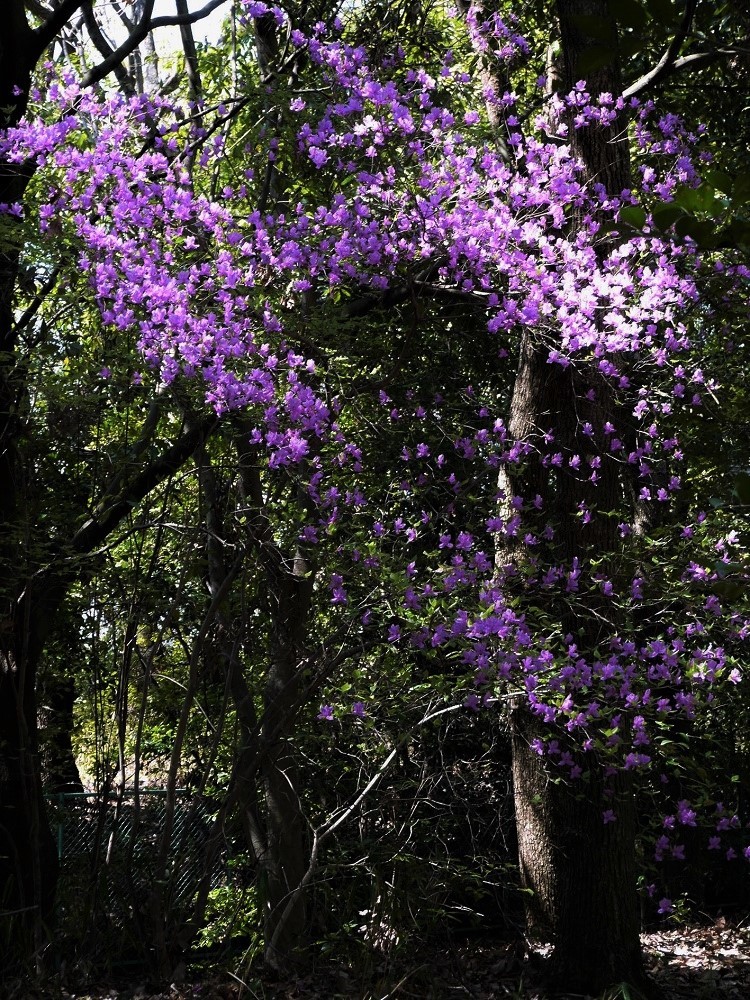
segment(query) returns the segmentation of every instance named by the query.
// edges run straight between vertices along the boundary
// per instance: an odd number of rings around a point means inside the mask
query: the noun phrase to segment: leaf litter
[[[403,956],[385,958],[371,966],[365,978],[356,968],[327,963],[306,974],[287,978],[259,973],[212,973],[193,983],[174,983],[158,990],[136,982],[91,987],[81,992],[62,988],[16,993],[18,1000],[214,1000],[397,1000],[447,1000],[464,997],[473,1000],[584,1000],[583,996],[535,986],[538,966],[519,941],[502,941],[486,937],[476,940],[447,942],[440,948],[426,945],[410,952],[417,962],[407,963]],[[684,926],[647,932],[642,935],[646,970],[656,986],[661,1000],[750,1000],[750,925],[731,923],[721,916],[713,924]],[[611,991],[608,1000],[637,1000],[638,994],[624,989]]]

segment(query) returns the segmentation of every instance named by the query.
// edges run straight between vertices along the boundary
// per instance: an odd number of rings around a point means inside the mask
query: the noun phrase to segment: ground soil
[[[332,962],[318,963],[312,972],[283,978],[252,972],[215,972],[205,971],[192,983],[174,983],[159,989],[137,981],[93,984],[81,992],[61,985],[40,990],[27,990],[15,983],[7,995],[14,1000],[262,1000],[387,1000],[469,998],[476,1000],[583,1000],[579,995],[560,993],[537,985],[535,957],[525,953],[522,943],[481,938],[412,950],[410,956],[374,957],[366,972]],[[709,924],[660,930],[642,935],[647,969],[664,1000],[750,1000],[750,921],[729,922],[721,918]],[[623,989],[612,991],[608,1000],[637,1000],[637,994]]]

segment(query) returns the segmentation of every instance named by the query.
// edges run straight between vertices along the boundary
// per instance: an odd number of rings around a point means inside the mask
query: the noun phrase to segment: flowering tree
[[[712,306],[719,294],[744,295],[747,271],[686,206],[703,183],[700,132],[638,97],[654,77],[623,87],[616,57],[618,28],[606,3],[559,0],[560,55],[532,90],[531,49],[517,20],[479,3],[444,17],[452,48],[422,61],[400,48],[373,56],[336,22],[301,25],[265,2],[244,2],[243,21],[256,32],[270,108],[249,136],[241,175],[225,177],[228,142],[247,104],[236,94],[211,117],[205,107],[186,109],[162,96],[104,97],[69,76],[34,92],[26,69],[8,77],[10,115],[0,148],[7,184],[3,198],[9,275],[17,273],[22,233],[37,225],[42,239],[63,241],[86,278],[105,330],[136,342],[142,361],[130,375],[138,391],[200,385],[207,409],[157,461],[113,485],[64,550],[88,554],[157,481],[199,449],[218,419],[237,421],[255,463],[295,484],[283,530],[295,540],[293,560],[270,559],[279,579],[272,640],[278,651],[269,690],[269,726],[296,692],[315,599],[348,634],[443,659],[474,675],[466,708],[502,703],[511,727],[521,870],[530,932],[553,940],[552,974],[570,989],[593,991],[620,981],[642,982],[635,888],[635,784],[663,768],[657,736],[700,716],[741,679],[740,662],[748,627],[734,591],[716,586],[746,573],[742,538],[680,508],[686,462],[678,431],[719,390],[699,358],[715,322]],[[23,800],[31,787],[36,804],[3,823],[19,860],[25,831],[39,826],[39,780],[21,788],[24,756],[33,750],[33,667],[45,630],[28,622],[54,611],[72,578],[69,560],[42,575],[44,591],[17,587],[3,682],[11,687],[2,723]],[[395,365],[356,370],[358,322],[397,309],[419,328],[427,311],[447,325],[431,342],[435,351],[480,352],[467,385],[413,347],[413,331],[397,329]],[[279,833],[277,895],[267,933],[276,949],[306,881],[296,851]],[[680,853],[675,830],[697,822],[694,805],[680,798],[656,849]],[[267,777],[278,807],[295,780],[280,743]],[[260,553],[278,553],[278,537],[259,514],[252,535]],[[674,72],[695,6],[690,4],[661,70]],[[41,29],[45,42],[75,4],[63,4]],[[44,880],[31,873],[19,902],[39,898]],[[343,708],[327,699],[318,713],[323,725]],[[660,531],[665,554],[654,564],[649,553]],[[515,73],[529,93],[525,99],[510,88]],[[279,831],[300,831],[279,812]],[[714,837],[732,823],[722,810]],[[706,564],[709,541],[721,565]],[[7,863],[8,883],[23,864]],[[17,324],[6,308],[9,338]]]

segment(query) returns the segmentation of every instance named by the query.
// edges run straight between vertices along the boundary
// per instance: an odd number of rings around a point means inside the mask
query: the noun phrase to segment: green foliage
[[[285,568],[294,564],[309,511],[294,472],[270,469],[260,453],[239,454],[236,441],[246,428],[225,420],[203,450],[135,508],[99,550],[83,563],[70,544],[75,533],[122,484],[159,457],[204,408],[200,390],[183,379],[167,389],[143,372],[132,340],[104,326],[85,275],[78,270],[70,220],[60,219],[44,241],[33,236],[34,204],[45,193],[32,181],[25,223],[0,219],[0,247],[23,245],[24,280],[18,289],[17,311],[35,309],[20,333],[19,351],[32,392],[19,402],[22,436],[23,573],[30,581],[54,557],[69,560],[74,578],[41,671],[73,677],[77,694],[74,748],[84,779],[99,788],[140,781],[185,784],[221,811],[228,865],[225,883],[210,889],[195,943],[208,949],[241,937],[250,962],[262,951],[262,843],[266,833],[259,745],[281,585],[264,558],[272,548]],[[477,718],[467,711],[419,725],[440,704],[459,703],[473,688],[465,666],[439,651],[402,652],[363,627],[357,632],[331,601],[325,580],[354,561],[380,558],[376,579],[352,585],[348,601],[361,614],[402,589],[404,551],[375,543],[370,525],[404,510],[398,476],[400,451],[417,446],[423,429],[413,413],[443,394],[444,436],[473,432],[478,399],[496,413],[508,410],[513,366],[499,366],[480,309],[467,300],[430,298],[417,283],[398,303],[355,302],[348,290],[329,291],[311,314],[303,295],[275,286],[268,276],[268,295],[281,303],[291,344],[315,360],[341,406],[341,433],[358,441],[369,460],[357,481],[380,498],[377,510],[352,507],[322,533],[324,543],[304,573],[315,581],[300,660],[301,694],[290,712],[289,740],[305,815],[314,827],[351,806],[395,748],[396,757],[327,847],[311,885],[312,932],[318,948],[363,963],[409,951],[446,931],[513,925],[519,913],[507,723],[494,707]],[[721,564],[721,579],[707,588],[681,577],[689,557],[716,568],[716,542],[733,531],[746,538],[750,505],[750,455],[747,316],[714,274],[703,311],[690,319],[699,363],[721,373],[723,410],[710,399],[677,429],[693,457],[686,475],[686,522],[704,508],[718,513],[721,532],[699,524],[690,542],[655,524],[614,568],[623,578],[642,562],[658,572],[661,591],[646,595],[638,628],[643,636],[672,615],[700,609],[709,598],[741,600],[738,563]],[[227,102],[216,121],[225,153],[201,168],[202,142],[195,142],[194,187],[217,200],[225,188],[242,189],[248,212],[325,201],[348,182],[324,176],[297,150],[291,98],[303,94],[310,110],[322,110],[329,97],[313,67],[301,65],[263,85],[251,31],[199,50],[207,108]],[[659,103],[692,118],[706,117],[713,164],[700,187],[679,187],[670,203],[655,200],[621,209],[624,227],[676,233],[707,251],[750,244],[750,163],[741,109],[747,97],[724,62],[716,62],[684,84],[660,82]],[[711,810],[719,799],[748,822],[750,704],[746,681],[695,725],[657,735],[655,752],[679,781],[643,790],[643,817],[684,796]],[[384,3],[345,5],[346,37],[380,54],[401,43],[406,65],[417,56],[436,75],[438,99],[460,112],[482,105],[479,62],[462,29],[438,4]],[[594,41],[581,73],[626,56],[635,77],[655,64],[674,33],[681,9],[669,0],[614,2],[620,40],[615,48],[613,22],[581,15],[577,26]],[[514,71],[513,85],[530,116],[543,108],[536,79],[552,37],[548,4],[500,5],[524,15],[533,55]],[[738,36],[746,15],[735,4],[703,5],[684,50],[690,53],[722,30]],[[561,606],[524,604],[522,566],[511,605],[524,608],[531,626],[561,634]],[[210,543],[217,540],[225,563],[241,567],[217,610]],[[483,483],[473,479],[455,502],[456,525],[470,523],[478,496],[495,486],[490,469]],[[441,80],[439,53],[450,46],[473,80],[459,93]],[[434,530],[426,525],[412,551],[437,571],[448,567]],[[664,875],[651,858],[657,832],[644,822],[641,839],[645,881]],[[699,902],[712,868],[701,855],[685,895]],[[148,933],[170,928],[178,939],[190,917],[176,908]],[[428,600],[418,616],[398,611],[408,625],[431,619],[438,607]],[[382,387],[400,415],[397,423],[375,402]],[[317,719],[320,702],[337,706],[334,722]],[[730,666],[746,667],[746,649],[730,649]],[[213,504],[202,479],[208,464],[216,480]],[[570,598],[564,613],[574,619],[586,594]],[[622,983],[610,997],[635,998],[637,991]],[[36,298],[58,270],[61,275],[37,307]],[[402,184],[410,184],[410,163],[397,163]],[[298,21],[320,15],[300,4]],[[359,700],[366,706],[363,719],[350,712]],[[343,467],[338,487],[353,486]]]
[[[210,890],[204,925],[200,930],[196,945],[202,948],[228,947],[233,938],[243,938],[248,950],[247,957],[251,960],[257,952],[262,951],[261,923],[259,917],[255,887],[238,888],[231,884]]]

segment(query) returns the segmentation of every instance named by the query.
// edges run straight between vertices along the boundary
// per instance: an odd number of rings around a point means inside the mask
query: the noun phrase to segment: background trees
[[[743,63],[742,13],[727,6],[715,40],[699,5],[564,3],[527,11],[528,26],[489,4],[467,6],[460,17],[415,3],[336,11],[240,5],[218,49],[196,49],[187,27],[201,12],[154,19],[152,3],[124,12],[129,38],[115,49],[96,28],[96,5],[12,6],[13,45],[2,51],[8,134],[3,148],[5,317],[6,600],[2,870],[7,927],[34,933],[39,957],[54,897],[55,859],[44,812],[37,715],[46,712],[41,749],[49,782],[76,781],[70,759],[71,695],[77,694],[78,752],[98,790],[120,792],[158,774],[169,792],[153,884],[142,912],[157,969],[167,975],[206,922],[213,864],[227,837],[242,849],[255,889],[241,900],[262,923],[266,961],[281,968],[327,927],[311,895],[333,838],[380,793],[380,814],[362,821],[368,844],[387,844],[390,866],[434,805],[420,790],[459,780],[463,733],[478,729],[506,768],[512,744],[521,860],[530,929],[554,941],[553,977],[579,991],[640,980],[635,853],[655,851],[639,830],[634,787],[664,773],[668,831],[698,823],[674,747],[734,705],[743,652],[745,438],[733,432],[727,463],[714,459],[723,398],[712,380],[718,358],[729,406],[741,411],[741,338],[726,361],[723,349],[744,307],[745,174],[726,143],[704,180],[691,106],[696,87]],[[189,900],[178,906],[168,879],[176,787],[188,778],[213,809],[204,874]],[[171,99],[134,53],[165,22],[183,26],[185,82]],[[363,907],[361,884],[350,896],[368,913],[370,939],[396,934],[396,880],[366,855],[374,899]],[[703,479],[724,492],[719,517],[701,517],[682,485]],[[63,83],[29,76],[54,38],[67,59]],[[455,708],[483,704],[506,735],[503,752],[488,720],[454,722]],[[466,821],[447,822],[448,884],[467,861],[453,855]],[[432,836],[420,837],[412,871],[442,857]],[[742,822],[732,803],[712,822],[725,852],[725,828]],[[661,833],[655,853],[680,855],[679,839]],[[638,110],[629,97],[655,94],[657,107]],[[340,789],[320,779],[337,759]],[[700,806],[715,810],[717,795],[705,788]],[[436,908],[453,905],[441,884]]]

